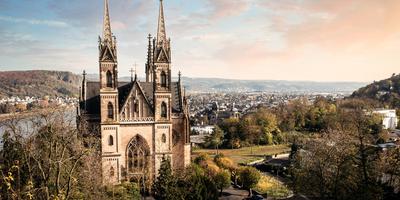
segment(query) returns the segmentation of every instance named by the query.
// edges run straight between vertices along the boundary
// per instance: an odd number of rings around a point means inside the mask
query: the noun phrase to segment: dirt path
[[[231,185],[229,188],[224,190],[223,193],[223,195],[218,199],[221,200],[242,200],[248,197],[248,191],[246,190],[242,190],[234,188]]]

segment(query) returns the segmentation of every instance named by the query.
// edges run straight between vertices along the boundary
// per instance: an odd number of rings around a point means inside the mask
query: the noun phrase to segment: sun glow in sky
[[[371,81],[386,78],[400,71],[400,0],[164,0],[167,30],[167,34],[172,40],[173,74],[181,70],[184,76],[195,77],[212,77],[242,79],[306,80],[317,81]],[[38,69],[67,70],[79,74],[84,68],[90,73],[98,73],[98,37],[102,30],[103,0],[0,0],[0,70],[19,70]],[[119,76],[129,76],[129,70],[136,61],[139,65],[138,74],[143,76],[147,49],[147,35],[156,33],[159,0],[110,0],[110,10],[112,31],[117,38],[119,69]]]

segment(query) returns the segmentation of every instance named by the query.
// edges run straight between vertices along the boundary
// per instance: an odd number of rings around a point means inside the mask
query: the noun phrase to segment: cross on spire
[[[137,68],[136,70],[137,66],[136,62],[135,61],[134,68],[132,68],[128,71],[131,73],[131,81],[134,82],[132,81],[137,80]]]

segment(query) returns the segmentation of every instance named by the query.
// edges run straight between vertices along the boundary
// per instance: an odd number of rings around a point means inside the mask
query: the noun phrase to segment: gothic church
[[[130,82],[118,82],[117,46],[115,37],[112,33],[109,13],[108,0],[104,0],[104,10],[103,35],[99,39],[99,67],[100,81],[94,82],[88,81],[84,74],[81,90],[80,107],[78,111],[78,119],[86,122],[92,127],[96,127],[101,137],[102,173],[103,184],[116,184],[122,181],[135,181],[146,184],[151,183],[157,175],[163,157],[169,157],[174,170],[182,169],[190,163],[189,118],[187,101],[183,92],[180,74],[177,82],[171,82],[171,54],[170,39],[167,39],[163,6],[164,1],[160,0],[157,37],[148,36],[147,62],[145,66],[146,82],[140,82],[135,75]]]

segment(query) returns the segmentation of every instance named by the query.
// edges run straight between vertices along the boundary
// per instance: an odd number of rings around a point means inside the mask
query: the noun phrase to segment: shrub
[[[214,159],[214,161],[220,168],[227,169],[231,171],[235,169],[236,167],[234,163],[231,159],[226,157],[216,156]]]
[[[197,164],[201,164],[201,163],[210,159],[209,155],[206,153],[202,153],[194,159],[194,163]]]
[[[251,194],[251,189],[255,187],[259,181],[261,177],[261,175],[259,171],[252,167],[244,167],[240,169],[239,176],[240,183],[241,183],[244,189],[248,189],[249,191],[249,197]]]
[[[139,200],[140,198],[139,188],[138,188],[137,184],[133,183],[126,182],[119,185],[114,186],[110,186],[106,188],[106,192],[108,197],[113,199],[130,200]]]
[[[228,171],[224,170],[220,170],[214,177],[214,181],[216,185],[216,186],[220,191],[220,196],[222,193],[223,189],[228,188],[230,185],[231,180],[230,179],[230,175]]]

